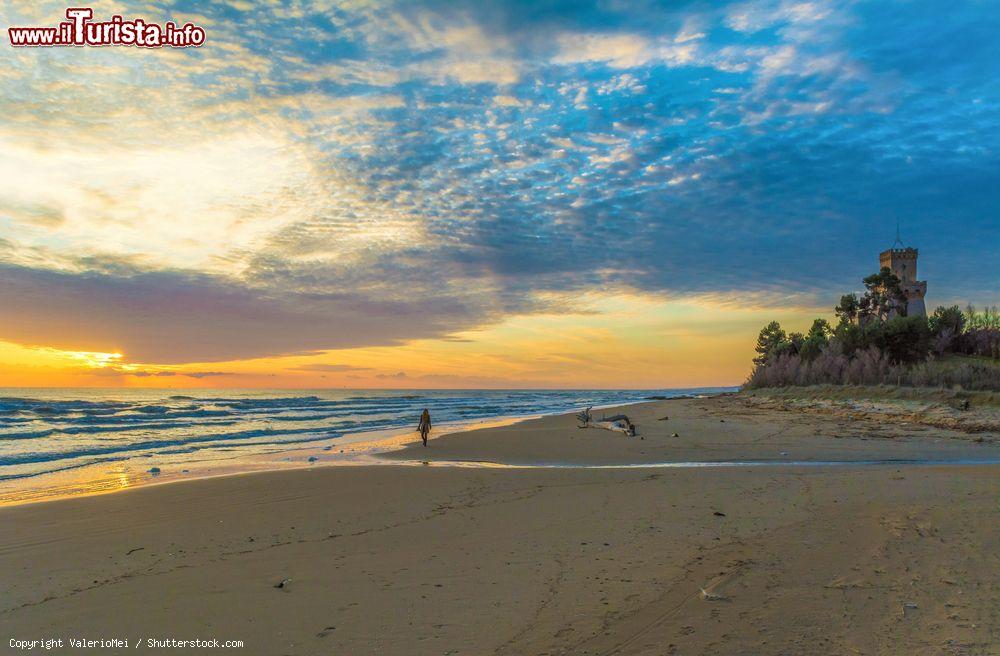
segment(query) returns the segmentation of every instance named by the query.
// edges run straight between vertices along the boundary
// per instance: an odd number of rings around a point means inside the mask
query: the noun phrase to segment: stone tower
[[[918,250],[911,247],[903,247],[897,236],[897,243],[891,248],[880,253],[879,260],[881,268],[888,268],[901,280],[901,287],[907,299],[907,316],[926,316],[926,310],[924,300],[927,283],[916,279]]]

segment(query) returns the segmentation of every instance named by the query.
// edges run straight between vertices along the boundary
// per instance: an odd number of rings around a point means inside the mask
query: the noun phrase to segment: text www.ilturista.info
[[[180,26],[170,20],[162,25],[137,18],[128,20],[117,14],[106,21],[92,21],[94,11],[90,8],[66,8],[66,20],[55,27],[8,27],[8,33],[11,45],[25,47],[62,46],[132,46],[152,48],[167,47],[196,47],[204,44],[206,37],[205,29],[190,22]]]

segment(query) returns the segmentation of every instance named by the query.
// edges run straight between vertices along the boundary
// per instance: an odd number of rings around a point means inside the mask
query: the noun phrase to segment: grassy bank
[[[968,400],[970,408],[981,407],[1000,407],[1000,392],[990,391],[970,391],[959,389],[945,389],[934,387],[913,387],[890,385],[860,386],[849,385],[812,385],[814,386],[768,388],[745,390],[740,395],[751,397],[786,399],[844,401],[864,399],[874,401],[903,401],[941,404],[959,406]]]
[[[771,388],[746,389],[739,394],[748,404],[764,408],[829,414],[854,419],[865,419],[897,424],[913,424],[952,429],[975,435],[977,441],[995,441],[1000,438],[1000,392],[887,385],[864,386],[844,385],[815,385]]]

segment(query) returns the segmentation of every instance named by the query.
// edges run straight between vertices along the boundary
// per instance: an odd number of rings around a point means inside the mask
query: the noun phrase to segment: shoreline
[[[79,497],[112,494],[144,487],[181,483],[232,476],[258,474],[280,471],[306,470],[326,467],[391,465],[377,457],[385,452],[403,449],[420,438],[405,439],[416,432],[411,429],[393,428],[358,432],[316,441],[307,446],[293,445],[260,454],[236,454],[227,458],[208,458],[192,461],[152,475],[148,470],[109,472],[105,477],[88,477],[81,481],[73,474],[83,474],[96,469],[105,469],[139,463],[139,457],[116,459],[70,467],[33,475],[0,480],[0,508],[64,500]],[[442,433],[430,436],[432,440],[458,433],[512,425],[544,417],[572,414],[577,410],[561,410],[550,413],[536,414],[504,415],[444,424]],[[594,409],[621,408],[664,400],[643,399],[628,403],[594,405]],[[19,486],[16,481],[45,481],[49,485]],[[683,395],[666,399],[698,398],[706,395]],[[67,481],[54,488],[61,478]],[[150,458],[150,465],[159,466]]]

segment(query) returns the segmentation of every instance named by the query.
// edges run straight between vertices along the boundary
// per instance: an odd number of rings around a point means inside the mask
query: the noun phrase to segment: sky
[[[202,48],[12,48],[2,30],[0,82],[0,386],[174,387],[676,387],[741,384],[749,372],[756,334],[771,318],[803,330],[878,267],[878,252],[893,245],[898,221],[903,242],[920,249],[919,278],[928,281],[927,306],[1000,303],[1000,14],[992,2],[850,1],[665,2],[452,0],[91,3],[95,16],[196,23],[207,30]],[[67,5],[14,0],[0,5],[0,27],[57,24]]]

